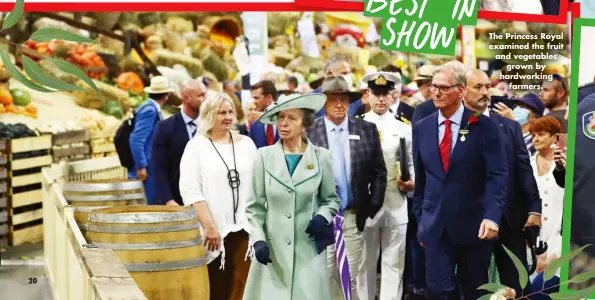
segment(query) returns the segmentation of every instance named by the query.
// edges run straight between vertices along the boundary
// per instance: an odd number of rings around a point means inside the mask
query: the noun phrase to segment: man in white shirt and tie
[[[192,139],[197,132],[197,128],[200,106],[206,98],[207,88],[203,83],[197,80],[189,80],[182,83],[180,87],[183,102],[181,111],[169,118],[159,123],[153,141],[153,147],[151,159],[152,170],[154,170],[155,181],[155,185],[159,187],[154,193],[154,200],[155,204],[164,205],[184,205],[179,190],[180,164],[181,158],[188,141]]]

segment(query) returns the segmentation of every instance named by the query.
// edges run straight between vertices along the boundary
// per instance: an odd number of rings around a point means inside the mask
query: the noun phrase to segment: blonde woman
[[[247,223],[245,213],[247,201],[251,194],[252,173],[256,147],[250,138],[231,131],[236,121],[236,110],[232,99],[224,93],[216,93],[202,104],[197,134],[186,146],[180,165],[180,191],[184,204],[193,206],[197,212],[205,247],[211,257],[217,257],[208,265],[211,299],[221,300],[242,298],[250,263],[247,259],[248,243],[249,236],[246,227]]]

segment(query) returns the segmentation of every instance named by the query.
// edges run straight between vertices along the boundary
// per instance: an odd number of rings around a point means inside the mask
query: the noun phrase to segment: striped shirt
[[[524,140],[530,156],[534,155],[536,152],[535,148],[533,147],[532,136],[530,133],[524,133],[523,136]]]

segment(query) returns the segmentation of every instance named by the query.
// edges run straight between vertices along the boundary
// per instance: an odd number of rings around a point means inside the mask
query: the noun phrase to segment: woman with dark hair
[[[243,299],[248,300],[282,299],[287,300],[324,300],[331,299],[330,287],[327,266],[326,247],[335,242],[331,223],[339,208],[339,204],[329,151],[313,145],[305,135],[306,129],[314,124],[314,114],[322,108],[326,100],[326,95],[313,93],[304,95],[295,94],[281,96],[277,102],[268,107],[259,120],[265,124],[276,123],[280,138],[276,144],[261,148],[257,151],[254,165],[253,188],[246,212],[253,254],[258,262],[254,261],[251,266]]]

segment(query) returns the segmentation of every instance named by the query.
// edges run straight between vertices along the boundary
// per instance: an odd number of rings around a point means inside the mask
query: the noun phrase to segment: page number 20
[[[37,278],[29,278],[29,284],[36,284],[37,282]]]

